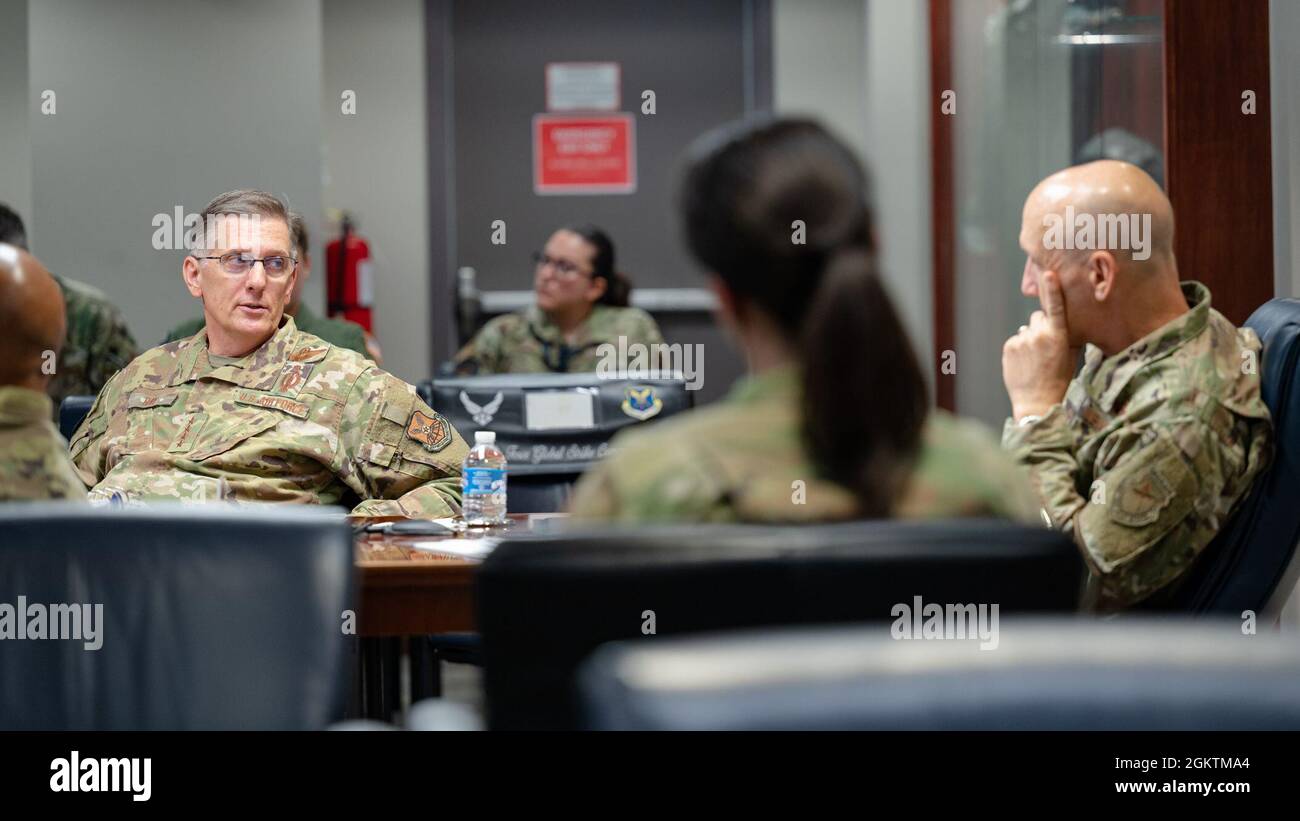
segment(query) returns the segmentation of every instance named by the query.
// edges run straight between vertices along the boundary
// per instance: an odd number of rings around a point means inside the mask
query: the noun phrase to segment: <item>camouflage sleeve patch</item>
[[[421,401],[411,386],[373,366],[359,378],[348,398],[341,425],[339,475],[364,501],[353,510],[357,515],[451,515],[459,510],[460,497],[459,484],[460,465],[469,449],[451,424]]]
[[[416,410],[412,414],[406,426],[406,434],[409,439],[416,442],[430,453],[436,453],[444,449],[452,440],[451,426],[444,417],[430,410],[428,414],[420,410]]]
[[[1167,434],[1160,433],[1150,445],[1127,454],[1115,468],[1095,478],[1089,502],[1076,519],[1076,536],[1083,544],[1097,570],[1104,574],[1113,573],[1168,534],[1184,520],[1191,511],[1198,497],[1198,481],[1181,452],[1168,438]]]
[[[1212,461],[1214,433],[1197,421],[1180,422],[1175,429],[1151,429],[1138,440],[1141,444],[1120,455],[1112,469],[1098,473],[1090,491],[1090,499],[1075,521],[1075,535],[1094,574],[1090,587],[1091,605],[1107,611],[1134,605],[1172,582],[1185,571],[1213,538],[1223,522],[1214,511],[1226,479]],[[1178,444],[1198,437],[1202,440],[1194,459]]]

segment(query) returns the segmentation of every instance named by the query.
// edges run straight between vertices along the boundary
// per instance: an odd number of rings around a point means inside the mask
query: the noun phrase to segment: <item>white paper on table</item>
[[[449,539],[433,541],[420,541],[409,544],[414,549],[452,555],[469,559],[481,560],[487,557],[502,540],[494,537],[483,537],[474,539]]]

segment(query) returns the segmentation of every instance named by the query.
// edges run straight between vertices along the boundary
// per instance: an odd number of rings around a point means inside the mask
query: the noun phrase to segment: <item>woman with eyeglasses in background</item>
[[[575,373],[596,371],[600,356],[597,349],[606,342],[617,346],[622,336],[628,345],[661,343],[663,339],[655,322],[646,311],[628,306],[630,283],[615,269],[615,248],[606,233],[592,225],[565,227],[552,234],[542,251],[534,255],[536,304],[521,312],[500,316],[490,320],[454,358],[458,374],[532,373],[537,372]]]

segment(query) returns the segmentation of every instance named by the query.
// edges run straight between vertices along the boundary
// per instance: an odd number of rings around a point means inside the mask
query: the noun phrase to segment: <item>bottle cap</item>
[[[495,444],[495,432],[491,431],[476,431],[475,436],[475,444],[486,444],[491,445]]]

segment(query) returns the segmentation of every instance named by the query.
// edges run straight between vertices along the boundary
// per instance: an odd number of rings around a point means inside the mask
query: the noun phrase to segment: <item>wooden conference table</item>
[[[507,526],[469,529],[431,535],[394,533],[377,528],[407,521],[392,517],[372,517],[354,520],[355,526],[370,525],[370,529],[357,534],[355,555],[359,587],[358,635],[365,637],[389,637],[474,631],[473,572],[482,559],[466,557],[480,552],[484,539],[499,539],[505,535],[543,532],[563,521],[564,514],[511,514]]]
[[[437,655],[425,637],[475,631],[474,575],[487,540],[498,540],[505,535],[548,532],[564,522],[564,514],[512,514],[506,526],[417,534],[391,532],[393,526],[419,527],[419,523],[392,517],[354,518],[355,527],[367,527],[355,536],[355,554],[359,599],[357,619],[358,653],[348,714],[391,722],[400,702],[400,659],[405,650],[410,662],[411,701],[441,694]]]

